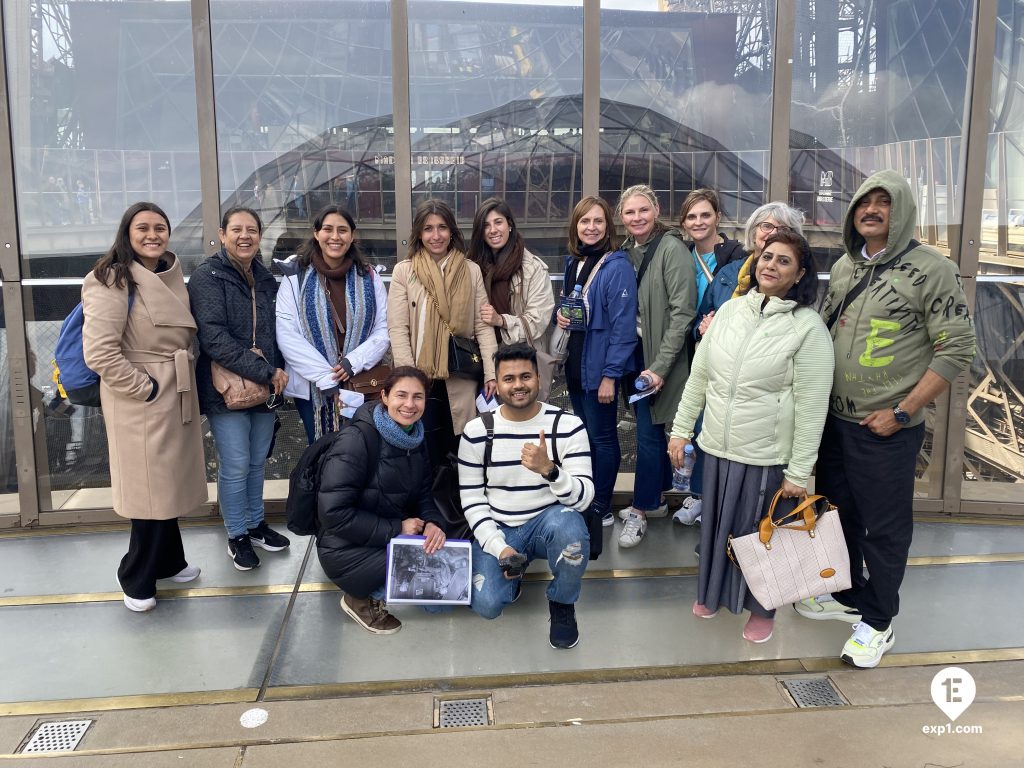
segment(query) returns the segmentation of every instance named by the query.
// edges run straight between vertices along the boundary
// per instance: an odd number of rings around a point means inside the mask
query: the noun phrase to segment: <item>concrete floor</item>
[[[692,617],[697,531],[658,519],[637,549],[619,551],[609,530],[603,557],[591,566],[578,609],[583,640],[572,652],[548,648],[544,568],[534,568],[521,600],[496,622],[483,621],[464,608],[436,617],[409,606],[395,610],[406,624],[400,634],[381,638],[364,633],[337,609],[338,592],[325,578],[304,538],[282,553],[261,553],[265,565],[252,573],[237,573],[224,551],[224,532],[214,525],[185,528],[186,554],[204,573],[189,589],[162,589],[156,611],[136,615],[123,608],[113,572],[127,542],[126,530],[0,535],[0,757],[27,766],[54,759],[14,755],[38,720],[95,718],[75,755],[60,757],[59,766],[235,766],[346,765],[366,760],[378,765],[545,765],[566,759],[596,765],[927,766],[1024,766],[1024,626],[1018,593],[1024,578],[1024,526],[919,522],[903,594],[903,610],[896,621],[897,645],[877,671],[851,671],[835,659],[850,627],[837,622],[807,622],[790,610],[780,611],[774,639],[757,647],[739,638],[744,619],[725,614],[707,622]],[[937,671],[952,664],[967,668],[977,680],[977,700],[954,725],[982,726],[983,733],[924,734],[924,727],[950,722],[931,700],[930,685]],[[495,723],[482,728],[439,731],[431,727],[436,697],[490,695]],[[830,679],[847,705],[836,709],[797,709],[780,683],[791,677]],[[248,730],[238,719],[252,707],[267,710],[267,724]]]

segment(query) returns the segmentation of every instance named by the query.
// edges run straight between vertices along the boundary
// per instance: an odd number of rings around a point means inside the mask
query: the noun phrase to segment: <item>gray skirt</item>
[[[730,535],[736,537],[752,533],[769,508],[772,498],[784,479],[782,466],[752,466],[705,454],[698,592],[698,601],[711,611],[723,608],[738,614],[745,608],[759,616],[774,617],[774,611],[763,608],[747,590],[747,586],[740,570],[728,557],[726,547]]]

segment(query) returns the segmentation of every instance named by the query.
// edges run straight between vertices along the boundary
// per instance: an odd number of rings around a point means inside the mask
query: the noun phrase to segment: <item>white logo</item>
[[[956,667],[947,667],[938,672],[934,677],[931,684],[931,694],[934,702],[951,721],[956,721],[972,703],[976,694],[976,684],[971,674],[962,668]]]
[[[820,181],[819,186],[822,187],[829,187],[829,188],[833,186],[833,170],[821,172],[820,177]]]
[[[621,295],[621,298],[628,298],[628,289],[624,289]]]

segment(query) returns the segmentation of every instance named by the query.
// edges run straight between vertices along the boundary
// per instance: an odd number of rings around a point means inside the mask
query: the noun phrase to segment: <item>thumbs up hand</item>
[[[545,436],[543,428],[539,434],[539,444],[525,443],[522,449],[521,462],[524,467],[538,474],[542,475],[549,474],[555,466],[548,456]]]

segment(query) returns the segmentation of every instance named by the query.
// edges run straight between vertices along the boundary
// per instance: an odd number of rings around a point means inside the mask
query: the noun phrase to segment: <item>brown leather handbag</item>
[[[270,395],[270,388],[268,384],[257,383],[247,379],[238,374],[231,371],[215,361],[211,361],[211,376],[213,385],[217,392],[223,397],[226,407],[230,410],[244,410],[266,403]],[[256,345],[256,302],[255,287],[251,289],[252,303],[252,325],[253,331],[251,351],[260,357],[266,359],[263,353]]]
[[[389,365],[381,363],[367,370],[352,376],[344,384],[346,389],[363,394],[366,400],[379,400],[384,382],[390,374],[392,369]]]

